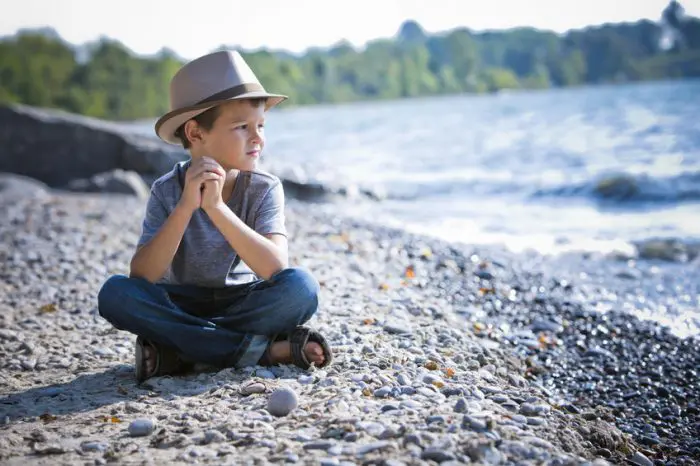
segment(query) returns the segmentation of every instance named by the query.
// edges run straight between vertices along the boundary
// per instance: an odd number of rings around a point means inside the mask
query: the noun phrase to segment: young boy
[[[267,93],[241,55],[234,51],[220,51],[199,58],[184,65],[171,80],[171,111],[158,120],[155,128],[158,136],[169,143],[182,144],[191,154],[190,160],[176,164],[172,170],[153,183],[138,245],[130,265],[130,276],[117,275],[107,279],[98,294],[99,313],[117,328],[136,334],[136,378],[140,382],[152,376],[179,373],[198,362],[221,367],[238,367],[292,363],[305,369],[313,365],[323,367],[331,363],[332,355],[327,342],[319,333],[301,325],[317,312],[319,284],[309,272],[300,268],[289,268],[284,213],[284,193],[279,179],[256,168],[265,141],[264,128],[265,111],[285,100],[285,96]]]

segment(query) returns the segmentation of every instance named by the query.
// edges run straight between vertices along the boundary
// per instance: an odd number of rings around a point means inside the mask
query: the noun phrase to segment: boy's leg
[[[270,342],[270,338],[282,334],[289,334],[298,326],[306,322],[317,312],[318,304],[319,284],[310,272],[303,268],[286,268],[265,281],[257,281],[243,289],[236,287],[215,291],[214,298],[217,316],[210,319],[214,324],[239,332],[269,336],[265,339],[257,339],[252,342],[243,358],[253,361],[259,361]],[[320,345],[311,342],[311,351],[323,354]]]
[[[253,365],[258,361],[252,359],[260,346],[265,347],[269,337],[242,330],[234,331],[210,320],[187,313],[173,303],[164,287],[153,284],[143,279],[116,275],[106,280],[98,295],[98,307],[100,314],[117,328],[131,332],[159,344],[170,347],[189,360],[223,367]],[[185,287],[188,293],[192,293],[193,287]],[[201,294],[212,294],[203,289]]]

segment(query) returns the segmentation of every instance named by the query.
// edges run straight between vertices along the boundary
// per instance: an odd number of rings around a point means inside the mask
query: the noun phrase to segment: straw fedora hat
[[[164,141],[174,144],[181,142],[174,134],[182,124],[211,108],[231,100],[250,98],[267,98],[266,111],[287,99],[287,96],[268,93],[240,54],[236,51],[224,50],[205,55],[187,63],[175,74],[170,83],[170,111],[157,120],[154,131]]]

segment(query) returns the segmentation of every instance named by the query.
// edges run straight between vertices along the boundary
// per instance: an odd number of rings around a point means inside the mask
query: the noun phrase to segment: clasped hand
[[[213,159],[209,157],[195,157],[192,161],[186,173],[184,187],[181,201],[185,206],[193,211],[200,207],[204,210],[211,209],[223,204],[222,193],[226,177],[226,173],[223,167]]]

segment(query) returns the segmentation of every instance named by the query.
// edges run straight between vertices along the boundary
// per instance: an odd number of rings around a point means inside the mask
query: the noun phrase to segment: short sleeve
[[[152,188],[149,198],[147,202],[146,210],[143,221],[141,235],[137,244],[137,249],[146,244],[155,236],[165,222],[168,217],[168,213],[163,202],[157,195],[155,188]]]
[[[287,232],[285,224],[285,213],[284,215],[285,203],[284,192],[282,183],[278,181],[265,195],[259,207],[255,217],[254,230],[261,235],[278,234],[287,236]]]

